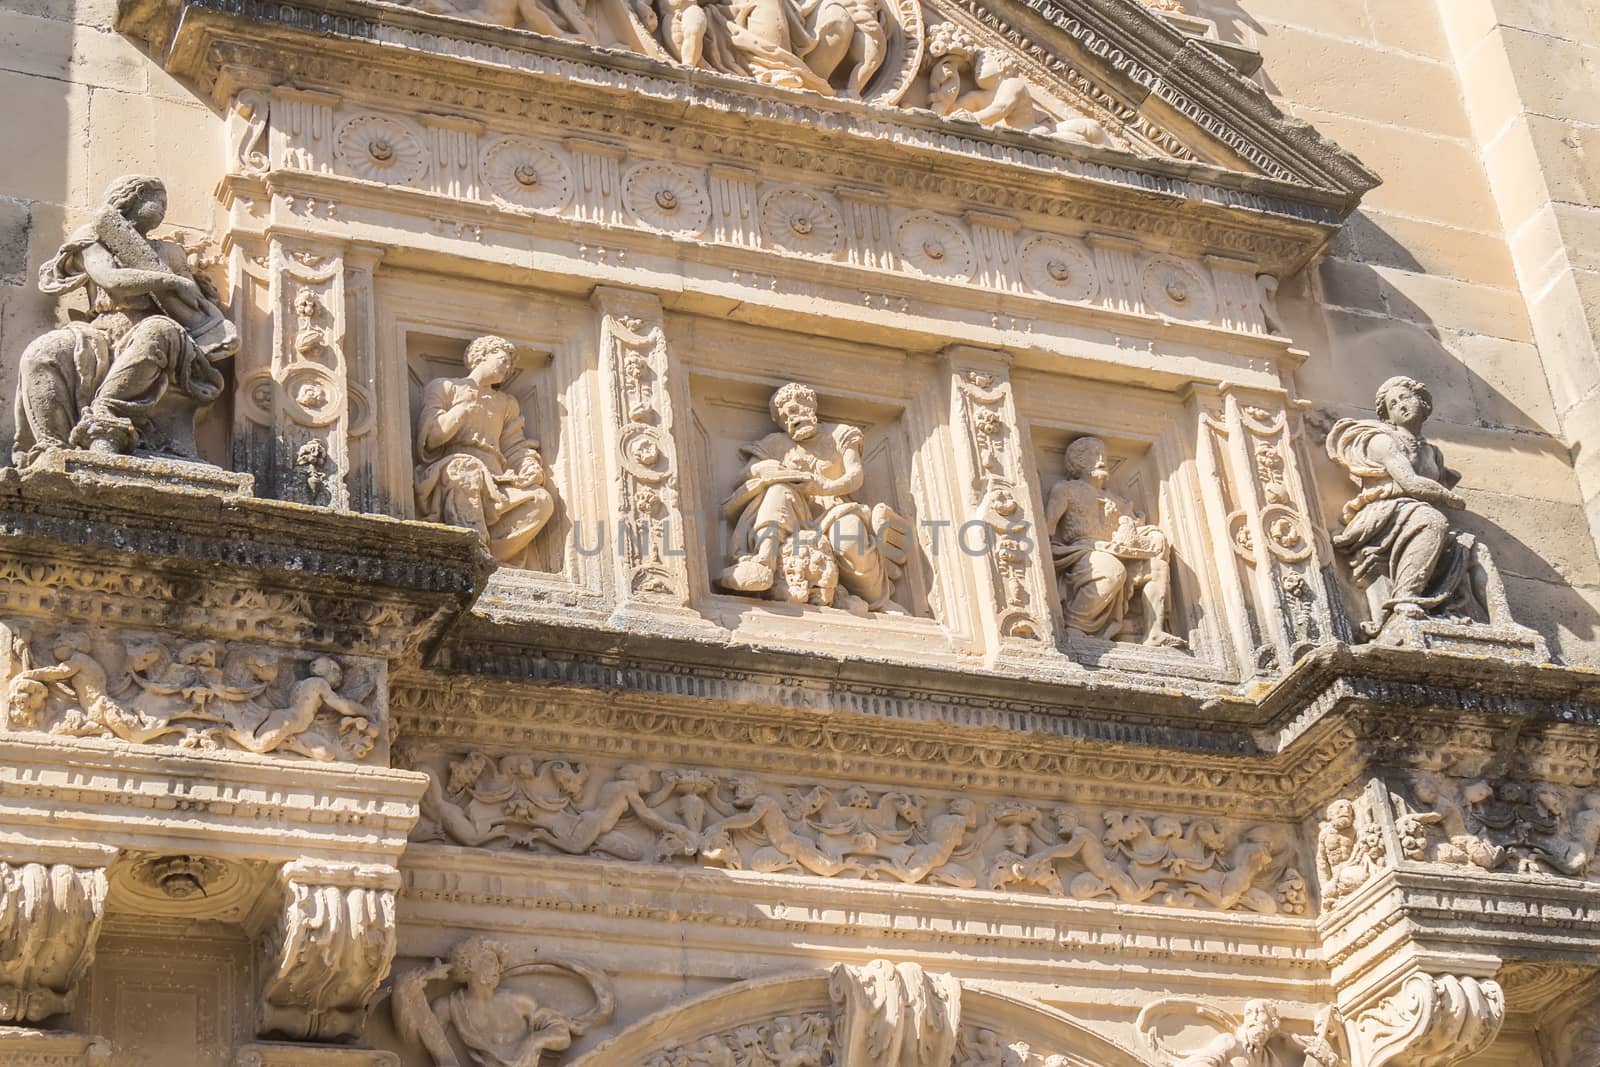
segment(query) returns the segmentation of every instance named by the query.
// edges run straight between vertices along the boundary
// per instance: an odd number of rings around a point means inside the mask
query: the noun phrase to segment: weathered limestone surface
[[[198,1067],[1356,1067],[1590,1063],[1600,1036],[1600,595],[1585,308],[1584,76],[1589,16],[1506,0],[927,0],[716,3],[628,0],[13,0],[0,14],[8,153],[0,163],[0,365],[14,465],[0,470],[0,1056],[16,1064],[190,1063]]]

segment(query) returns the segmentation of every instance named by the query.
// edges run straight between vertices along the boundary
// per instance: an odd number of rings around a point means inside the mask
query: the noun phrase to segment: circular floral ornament
[[[1146,305],[1151,311],[1176,319],[1192,321],[1211,321],[1215,315],[1215,299],[1209,282],[1196,267],[1181,260],[1165,256],[1157,256],[1145,264],[1141,277],[1142,289]]]
[[[332,373],[319,364],[301,363],[293,366],[283,374],[283,395],[292,419],[301,425],[318,428],[331,424],[339,417],[343,401],[343,393]]]
[[[368,114],[357,116],[345,122],[339,131],[336,144],[336,155],[354,177],[388,184],[408,184],[420,179],[426,170],[427,160],[422,140],[408,125],[386,116]]]
[[[1266,532],[1269,552],[1284,562],[1298,562],[1309,557],[1311,550],[1310,538],[1298,513],[1288,506],[1274,503],[1262,509],[1261,518],[1263,528]]]
[[[1092,258],[1080,242],[1048,234],[1040,234],[1028,239],[1023,245],[1020,257],[1021,272],[1024,283],[1041,294],[1065,301],[1080,302],[1089,300],[1097,288],[1097,277]]]
[[[836,256],[841,245],[842,223],[839,212],[826,200],[814,193],[801,188],[785,187],[767,192],[760,203],[760,216],[762,233],[766,243],[782,251],[798,254],[829,258]]]
[[[940,216],[925,212],[916,212],[907,216],[900,222],[897,232],[900,255],[904,262],[919,273],[931,277],[964,281],[970,280],[977,264],[971,242],[954,223]]]
[[[486,189],[496,199],[511,206],[539,212],[558,212],[570,202],[573,192],[573,181],[570,169],[561,157],[545,146],[524,138],[506,137],[495,142],[482,155],[481,172]]]
[[[629,211],[643,224],[653,229],[669,233],[696,234],[703,232],[709,220],[709,201],[698,177],[686,169],[675,165],[657,162],[647,162],[634,167],[627,175],[623,184],[623,200]]]

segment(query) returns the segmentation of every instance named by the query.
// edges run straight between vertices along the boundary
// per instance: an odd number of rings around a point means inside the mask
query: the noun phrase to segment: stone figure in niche
[[[1378,826],[1369,820],[1365,825],[1358,826],[1356,805],[1350,800],[1340,798],[1330,803],[1318,831],[1317,846],[1317,870],[1322,900],[1325,907],[1332,906],[1362,887],[1386,862],[1386,852]]]
[[[820,422],[814,390],[792,382],[775,391],[769,407],[773,420],[784,428],[740,449],[747,462],[741,483],[723,504],[733,528],[731,564],[720,575],[719,586],[732,592],[758,594],[790,603],[841,607],[860,615],[870,612],[905,613],[892,597],[909,550],[909,525],[884,502],[870,506],[852,499],[864,484],[863,434],[856,426]]]
[[[547,473],[536,442],[525,436],[524,419],[516,398],[495,388],[506,380],[512,370],[515,346],[505,338],[489,335],[472,340],[465,352],[466,377],[434,379],[424,388],[417,432],[416,503],[420,519],[477,529],[497,562],[517,566],[533,541],[555,512],[555,498],[547,486]]]
[[[1051,546],[1069,632],[1095,638],[1183,649],[1185,641],[1165,629],[1169,585],[1168,540],[1159,528],[1146,522],[1129,502],[1105,488],[1109,475],[1106,445],[1098,437],[1086,436],[1073,440],[1066,450],[1066,478],[1053,485],[1047,501],[1045,527],[1051,534]],[[1132,612],[1136,594],[1141,599],[1141,619]]]
[[[1444,465],[1440,450],[1422,436],[1422,425],[1432,412],[1432,398],[1424,383],[1398,375],[1382,383],[1375,398],[1377,420],[1341,419],[1334,424],[1325,441],[1328,455],[1345,468],[1360,491],[1343,509],[1344,528],[1333,536],[1334,546],[1349,557],[1353,578],[1368,590],[1375,618],[1362,626],[1368,637],[1379,637],[1392,622],[1437,617],[1460,623],[1489,622],[1490,600],[1498,599],[1499,579],[1487,550],[1469,535],[1452,530],[1446,511],[1465,509],[1465,500],[1453,490],[1461,477]]]
[[[413,969],[398,976],[391,1006],[401,1039],[424,1046],[436,1067],[462,1067],[449,1035],[453,1033],[476,1067],[541,1067],[547,1052],[565,1052],[576,1038],[611,1019],[615,1001],[606,977],[581,963],[550,957],[535,957],[512,964],[505,946],[486,937],[471,937],[454,946],[448,963],[435,959],[430,967]],[[569,1015],[543,1005],[530,996],[503,987],[504,979],[540,971],[552,971],[572,976],[587,986],[595,1005],[581,1015]],[[449,981],[457,987],[430,1001],[425,987],[436,981]]]
[[[969,120],[984,126],[1012,129],[1055,136],[1078,142],[1109,146],[1113,143],[1101,123],[1082,114],[1059,120],[1039,107],[1028,81],[1018,73],[1016,59],[999,49],[984,46],[970,33],[950,23],[938,23],[929,29],[927,47],[929,107],[942,117]]]
[[[40,270],[39,287],[45,294],[62,295],[81,288],[88,294],[89,312],[29,343],[20,359],[13,461],[26,467],[48,450],[71,447],[112,454],[147,453],[195,459],[194,416],[219,396],[225,383],[215,364],[235,355],[239,340],[237,330],[221,312],[217,291],[203,275],[191,273],[180,245],[148,236],[164,221],[168,198],[162,181],[153,177],[129,174],[112,182],[90,220],[75,232]]]

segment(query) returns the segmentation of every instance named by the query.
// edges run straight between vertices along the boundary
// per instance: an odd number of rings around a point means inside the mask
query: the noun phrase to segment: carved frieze
[[[817,1012],[808,1014],[778,1016],[768,1021],[725,1031],[656,1054],[641,1067],[714,1067],[721,1064],[738,1064],[742,1067],[788,1067],[795,1064],[836,1064],[831,1015]]]
[[[1485,870],[1584,878],[1595,872],[1596,851],[1600,846],[1600,794],[1549,783],[1498,779],[1452,779],[1426,774],[1417,776],[1410,791],[1414,801],[1396,797],[1396,818],[1404,854],[1411,861],[1475,867]]]
[[[494,757],[471,750],[458,758],[426,760],[431,781],[423,802],[417,839],[651,863],[689,863],[726,869],[1034,893],[1079,900],[1103,899],[1165,907],[1296,915],[1307,912],[1307,888],[1285,835],[1267,827],[1227,826],[1215,820],[1119,811],[1049,810],[1027,802],[941,796],[891,789],[784,782],[682,767],[659,769],[636,763],[617,766],[529,754]]]

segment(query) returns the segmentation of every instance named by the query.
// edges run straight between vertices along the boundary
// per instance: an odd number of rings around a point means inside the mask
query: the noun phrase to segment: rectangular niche
[[[950,647],[937,620],[934,562],[922,530],[926,506],[916,487],[925,483],[918,471],[917,442],[929,435],[913,411],[915,395],[927,382],[900,352],[681,318],[668,325],[672,342],[690,361],[690,417],[685,421],[686,477],[685,507],[699,512],[690,550],[706,578],[701,611],[720,624],[739,631],[825,638],[831,630],[857,650],[870,634],[889,642],[882,649],[924,655]],[[748,459],[740,454],[745,445],[783,433],[768,409],[775,390],[792,380],[815,391],[821,423],[852,427],[861,434],[864,481],[849,498],[866,506],[885,505],[904,521],[904,562],[891,597],[905,613],[851,611],[842,606],[790,603],[761,594],[731,592],[718,582],[733,560],[737,514],[727,514],[724,504],[743,482]],[[835,603],[845,605],[846,585],[841,582]]]
[[[510,374],[495,390],[512,398],[524,421],[523,438],[536,442],[555,509],[525,550],[501,562],[495,585],[539,582],[598,587],[594,566],[576,553],[574,535],[579,523],[594,521],[593,476],[586,473],[587,458],[595,454],[589,439],[589,404],[582,367],[594,357],[593,312],[586,304],[551,294],[531,294],[478,283],[467,285],[421,276],[379,275],[380,445],[380,481],[400,518],[418,518],[415,482],[419,461],[417,438],[425,386],[438,378],[465,378],[464,354],[472,339],[489,334],[502,336],[515,346]]]
[[[1063,637],[1063,653],[1088,665],[1222,681],[1233,680],[1236,672],[1216,605],[1222,604],[1191,444],[1194,432],[1184,405],[1175,398],[1131,387],[1018,373],[1013,381],[1020,417],[1026,424],[1038,478],[1037,512],[1041,525],[1048,526],[1053,489],[1069,478],[1066,468],[1067,448],[1079,438],[1096,437],[1104,443],[1109,475],[1105,491],[1127,505],[1122,512],[1141,516],[1134,525],[1153,525],[1167,541],[1168,589],[1164,630],[1184,640],[1184,649],[1138,641],[1149,630],[1148,599],[1142,589],[1130,595],[1126,616],[1135,640],[1109,638],[1068,629],[1063,573],[1072,557],[1058,570],[1051,542],[1058,539],[1059,529],[1045,529],[1038,547]],[[1149,577],[1154,569],[1148,560],[1121,559],[1128,576]],[[1095,571],[1108,592],[1114,581],[1102,567]],[[1117,611],[1108,605],[1102,619],[1113,620]],[[1135,532],[1134,541],[1148,541],[1148,535]],[[1088,597],[1090,611],[1099,598]]]

